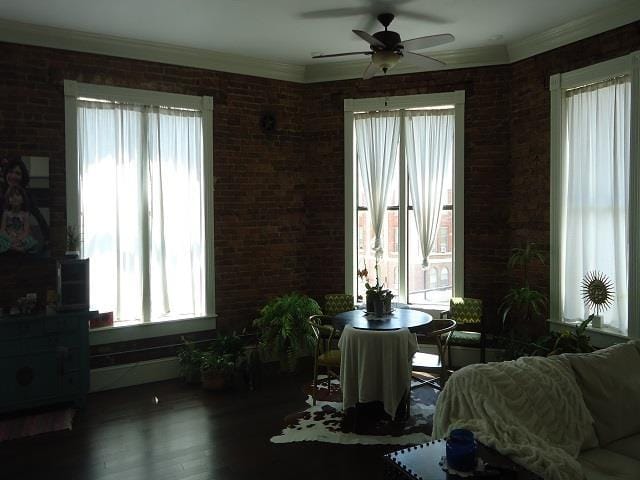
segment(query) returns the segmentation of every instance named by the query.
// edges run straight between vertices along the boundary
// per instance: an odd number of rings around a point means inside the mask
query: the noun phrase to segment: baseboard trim
[[[96,392],[109,390],[159,381],[167,380],[179,377],[178,361],[177,357],[168,357],[159,359],[93,369],[90,373],[90,392]]]
[[[180,376],[177,356],[158,359],[94,369],[90,371],[90,392],[96,392],[109,390],[177,378]],[[453,364],[457,368],[470,364],[480,362],[480,349],[460,346],[450,346]],[[486,361],[501,361],[502,349],[486,348]],[[437,353],[435,345],[420,345],[420,350],[427,353]]]

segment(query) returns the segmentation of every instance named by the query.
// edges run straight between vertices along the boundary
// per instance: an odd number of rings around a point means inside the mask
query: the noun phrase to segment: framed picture
[[[49,157],[24,156],[19,159],[4,159],[0,161],[0,254],[14,254],[47,255],[49,250],[49,215],[50,200]]]

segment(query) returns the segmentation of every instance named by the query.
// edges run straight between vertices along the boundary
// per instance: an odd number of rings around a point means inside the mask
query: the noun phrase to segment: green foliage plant
[[[596,349],[591,345],[590,338],[586,333],[587,328],[594,318],[594,314],[591,314],[589,317],[578,324],[574,330],[568,330],[561,332],[553,332],[548,336],[532,344],[538,348],[533,354],[545,354],[548,356],[565,353],[590,353]]]
[[[283,369],[287,371],[294,371],[297,364],[297,358],[301,353],[312,350],[314,343],[313,331],[308,323],[308,318],[312,315],[321,314],[322,312],[317,302],[308,296],[294,292],[271,300],[260,310],[260,317],[253,321],[257,330],[260,346],[265,352],[277,356]]]
[[[201,368],[204,352],[197,348],[196,344],[181,336],[182,344],[177,350],[177,357],[178,359],[180,372],[187,382],[192,383],[199,382]]]
[[[223,390],[229,387],[233,382],[234,377],[239,368],[239,359],[243,351],[244,346],[241,338],[234,333],[229,335],[219,334],[212,342],[208,349],[203,353],[201,367],[201,376],[203,385],[206,389],[213,390]]]
[[[531,323],[543,315],[547,304],[547,299],[545,295],[530,286],[528,274],[530,264],[535,261],[545,264],[545,254],[533,243],[527,243],[523,248],[513,248],[507,265],[510,270],[521,268],[522,274],[523,286],[514,287],[509,290],[499,307],[498,311],[501,318],[504,330],[517,328],[519,326],[531,326]]]

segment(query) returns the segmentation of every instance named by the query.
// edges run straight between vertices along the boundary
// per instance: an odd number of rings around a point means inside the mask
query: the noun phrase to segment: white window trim
[[[631,54],[572,71],[550,76],[551,114],[550,131],[550,176],[551,180],[550,197],[550,321],[552,325],[566,323],[562,317],[562,303],[563,294],[560,264],[562,248],[560,207],[562,191],[563,125],[563,95],[566,90],[606,80],[614,76],[627,74],[631,76],[630,177],[629,203],[631,206],[629,218],[629,292],[635,292],[640,285],[640,50]],[[635,338],[640,337],[640,296],[630,294],[628,309],[628,337]],[[610,335],[621,337],[620,333],[608,332],[602,328],[602,335]]]
[[[354,112],[436,107],[450,105],[454,105],[455,125],[453,176],[453,226],[454,230],[453,275],[453,296],[464,296],[464,117],[465,95],[464,89],[452,92],[430,94],[354,99],[344,99],[344,148],[345,168],[344,172],[345,202],[345,292],[354,295],[357,290],[356,266],[354,254],[357,250],[357,223],[356,206],[357,202],[355,185],[356,173],[356,157],[354,141],[355,126],[354,121]],[[407,303],[406,282],[406,262],[404,249],[400,248],[399,263],[399,290],[401,294],[397,300],[401,303]],[[399,230],[399,245],[405,245],[407,230],[405,216],[400,215]],[[399,208],[406,210],[406,195],[401,195]],[[400,188],[406,192],[406,179],[402,176]],[[428,305],[412,305],[412,307],[431,310]],[[401,152],[400,159],[402,169],[405,159]],[[442,310],[439,306],[432,312],[438,312]]]
[[[79,225],[78,187],[77,114],[77,100],[84,97],[147,105],[159,105],[170,107],[195,109],[202,112],[203,144],[203,192],[205,231],[205,299],[206,317],[155,322],[125,326],[117,326],[91,331],[92,344],[110,343],[114,341],[130,340],[171,334],[214,329],[216,325],[214,246],[214,188],[215,180],[213,174],[213,98],[209,96],[194,96],[145,90],[82,83],[65,79],[64,84],[65,106],[66,193],[67,225]]]

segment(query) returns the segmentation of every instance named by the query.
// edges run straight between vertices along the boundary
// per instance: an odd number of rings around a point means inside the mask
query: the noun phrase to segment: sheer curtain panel
[[[453,110],[422,110],[404,112],[405,155],[407,166],[410,192],[421,252],[423,257],[422,268],[428,268],[428,258],[437,236],[442,206],[443,190],[446,175],[451,175],[455,118]]]
[[[581,282],[587,272],[594,270],[604,273],[613,281],[615,294],[613,306],[603,314],[604,324],[622,330],[627,331],[628,303],[628,259],[629,163],[630,99],[631,83],[629,77],[620,77],[607,81],[571,90],[566,93],[564,127],[564,159],[562,211],[562,233],[563,237],[561,275],[564,292],[563,316],[569,320],[586,319],[589,313],[583,303]]]
[[[398,152],[400,121],[401,115],[400,111],[392,111],[390,112],[372,112],[354,115],[354,120],[356,132],[356,147],[358,167],[368,207],[370,211],[373,231],[375,238],[374,248],[377,258],[381,258],[383,253],[381,242],[381,237],[390,189],[396,165]]]
[[[78,100],[78,133],[80,210],[83,238],[83,253],[91,262],[91,308],[104,312],[113,311],[116,321],[145,321],[202,316],[205,310],[204,287],[204,223],[202,177],[202,130],[201,113],[196,111],[95,101]]]

